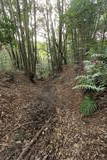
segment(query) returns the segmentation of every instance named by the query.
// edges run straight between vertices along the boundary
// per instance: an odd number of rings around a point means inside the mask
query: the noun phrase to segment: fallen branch
[[[25,146],[27,147],[23,149],[23,150],[17,159],[18,160],[22,160],[29,151],[34,143],[36,142],[40,135],[47,126],[48,125],[49,125],[50,119],[47,121],[46,121],[45,125],[41,128],[30,142],[29,145]],[[50,126],[48,126],[48,127],[49,127]]]

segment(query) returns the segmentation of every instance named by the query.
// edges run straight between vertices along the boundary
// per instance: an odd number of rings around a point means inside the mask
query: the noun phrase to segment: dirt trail
[[[99,111],[92,116],[93,117],[81,118],[79,111],[79,106],[82,99],[82,95],[80,91],[73,90],[72,88],[75,84],[75,73],[74,69],[69,67],[65,67],[63,73],[53,80],[49,81],[41,82],[39,84],[26,86],[26,84],[17,85],[12,85],[10,89],[6,89],[9,91],[6,93],[10,94],[10,92],[14,87],[14,92],[11,93],[14,98],[15,95],[15,100],[10,103],[10,99],[8,99],[4,106],[8,103],[14,112],[14,119],[11,119],[13,127],[9,127],[14,131],[9,135],[8,143],[6,138],[2,139],[1,144],[7,144],[7,146],[1,147],[0,156],[1,160],[17,160],[23,149],[27,147],[35,136],[41,129],[44,125],[45,127],[41,132],[37,139],[30,148],[28,152],[23,156],[22,160],[107,160],[107,110],[106,106],[102,111]],[[6,135],[10,130],[10,129],[3,133]],[[14,129],[16,124],[18,123],[18,128]],[[30,122],[32,124],[22,125],[28,123],[26,122]],[[5,122],[5,127],[9,125]],[[49,122],[46,126],[46,123],[49,119]],[[8,116],[8,113],[6,112],[4,113]],[[7,95],[3,95],[6,102],[5,96]],[[13,110],[12,106],[15,108]],[[5,107],[3,108],[7,111]],[[7,122],[8,122],[8,117],[7,118]]]

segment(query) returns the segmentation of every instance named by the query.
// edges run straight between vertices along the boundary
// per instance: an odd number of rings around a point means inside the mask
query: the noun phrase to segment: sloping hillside
[[[16,75],[14,80],[10,81],[9,82],[6,74],[1,75],[0,90],[0,160],[107,160],[107,118],[106,93],[103,93],[101,100],[99,95],[96,96],[96,100],[100,106],[104,103],[106,107],[99,107],[103,109],[98,110],[93,116],[89,117],[83,117],[79,112],[79,106],[82,100],[83,94],[79,91],[71,89],[75,84],[75,77],[76,73],[72,67],[73,66],[65,66],[62,73],[55,78],[54,79],[50,78],[46,80],[42,81],[38,81],[34,84],[32,84],[21,74]]]

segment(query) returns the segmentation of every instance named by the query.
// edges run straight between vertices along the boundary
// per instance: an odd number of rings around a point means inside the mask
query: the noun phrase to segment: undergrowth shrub
[[[98,82],[97,84],[95,79],[98,79],[99,80],[100,75],[101,77],[101,73],[96,73],[92,75],[84,75],[76,77],[76,78],[78,84],[73,88],[76,89],[84,89],[82,90],[89,92],[87,91],[92,92],[90,91],[97,92],[105,90],[104,89],[104,84],[102,82],[98,84]]]
[[[90,59],[89,59],[85,61],[84,62],[84,74],[76,77],[77,85],[73,88],[76,89],[80,89],[92,91],[97,92],[102,91],[104,90],[106,85],[107,85],[107,66],[104,60],[106,57],[102,54],[91,54]],[[103,56],[103,61],[102,59]]]
[[[92,97],[88,96],[85,96],[83,101],[80,106],[80,112],[85,116],[89,116],[93,114],[97,109],[97,106],[95,102]]]
[[[88,59],[89,60],[84,61],[84,74],[76,77],[77,84],[76,85],[73,89],[82,89],[85,94],[84,100],[83,101],[80,107],[80,112],[87,116],[88,115],[90,115],[97,110],[97,106],[92,97],[93,93],[103,91],[107,86],[107,57],[105,53],[99,54],[91,53]]]

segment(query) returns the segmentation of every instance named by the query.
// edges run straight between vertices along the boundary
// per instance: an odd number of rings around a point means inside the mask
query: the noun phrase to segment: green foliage
[[[89,49],[95,45],[96,43],[95,35],[97,31],[96,27],[98,20],[98,14],[99,16],[101,15],[97,12],[99,11],[97,4],[90,0],[72,0],[69,8],[66,13],[65,17],[65,21],[69,35],[70,38],[72,42],[71,45],[71,47],[73,51],[74,58],[74,62],[79,62],[83,59],[85,52],[85,50]]]
[[[71,3],[71,4],[67,13],[66,12],[67,17],[65,18],[70,22],[67,22],[67,24],[69,28],[69,30],[77,28],[80,35],[82,36],[86,35],[87,39],[91,36],[89,35],[93,33],[92,32],[94,28],[94,24],[96,16],[97,9],[95,4],[93,3],[89,0],[72,0]],[[90,33],[90,28],[92,30]]]
[[[102,73],[97,73],[93,75],[85,75],[76,77],[76,78],[78,81],[78,85],[77,85],[72,89],[83,89],[91,91],[97,91],[98,92],[104,90],[104,86],[100,84],[98,87],[95,82],[95,78],[100,76],[101,74]]]
[[[83,115],[87,116],[91,115],[97,110],[97,106],[95,102],[91,97],[87,96],[85,96],[83,101],[80,106],[80,111]]]
[[[0,53],[0,71],[8,71],[12,70],[12,63],[9,55],[5,49],[3,50],[1,50]]]
[[[13,39],[13,34],[14,34],[16,29],[14,24],[12,22],[8,17],[3,17],[5,18],[1,18],[0,21],[0,42],[3,44],[7,44],[12,43]]]
[[[19,0],[15,1],[13,0],[6,3],[6,0],[3,4],[5,9],[1,10],[0,21],[0,49],[4,45],[9,48],[9,54],[11,59],[14,66],[26,72],[32,72],[40,76],[47,76],[51,72],[54,74],[60,67],[60,65],[66,64],[65,61],[72,63],[78,62],[82,63],[85,58],[88,60],[84,62],[85,70],[85,75],[77,77],[78,85],[74,88],[90,89],[88,90],[99,91],[103,90],[107,81],[107,63],[107,55],[105,58],[105,53],[107,53],[107,38],[103,36],[107,31],[107,0],[70,0],[68,3],[58,0],[52,7],[50,2],[46,1],[46,5],[42,6],[42,5],[35,1],[25,1]],[[43,43],[41,40],[39,43],[39,36],[44,36]],[[87,56],[84,52],[90,50]],[[103,51],[103,47],[104,46],[106,51]],[[100,49],[96,48],[100,45]],[[34,13],[37,12],[37,14]],[[104,64],[101,63],[104,62]]]
[[[105,56],[104,54],[97,54],[93,53],[95,54],[90,53],[90,59],[86,61],[84,61],[84,66],[85,74],[80,76],[76,76],[77,84],[74,88],[75,89],[83,89],[93,91],[100,92],[98,91],[103,91],[105,87],[107,84],[107,66],[104,62]]]

